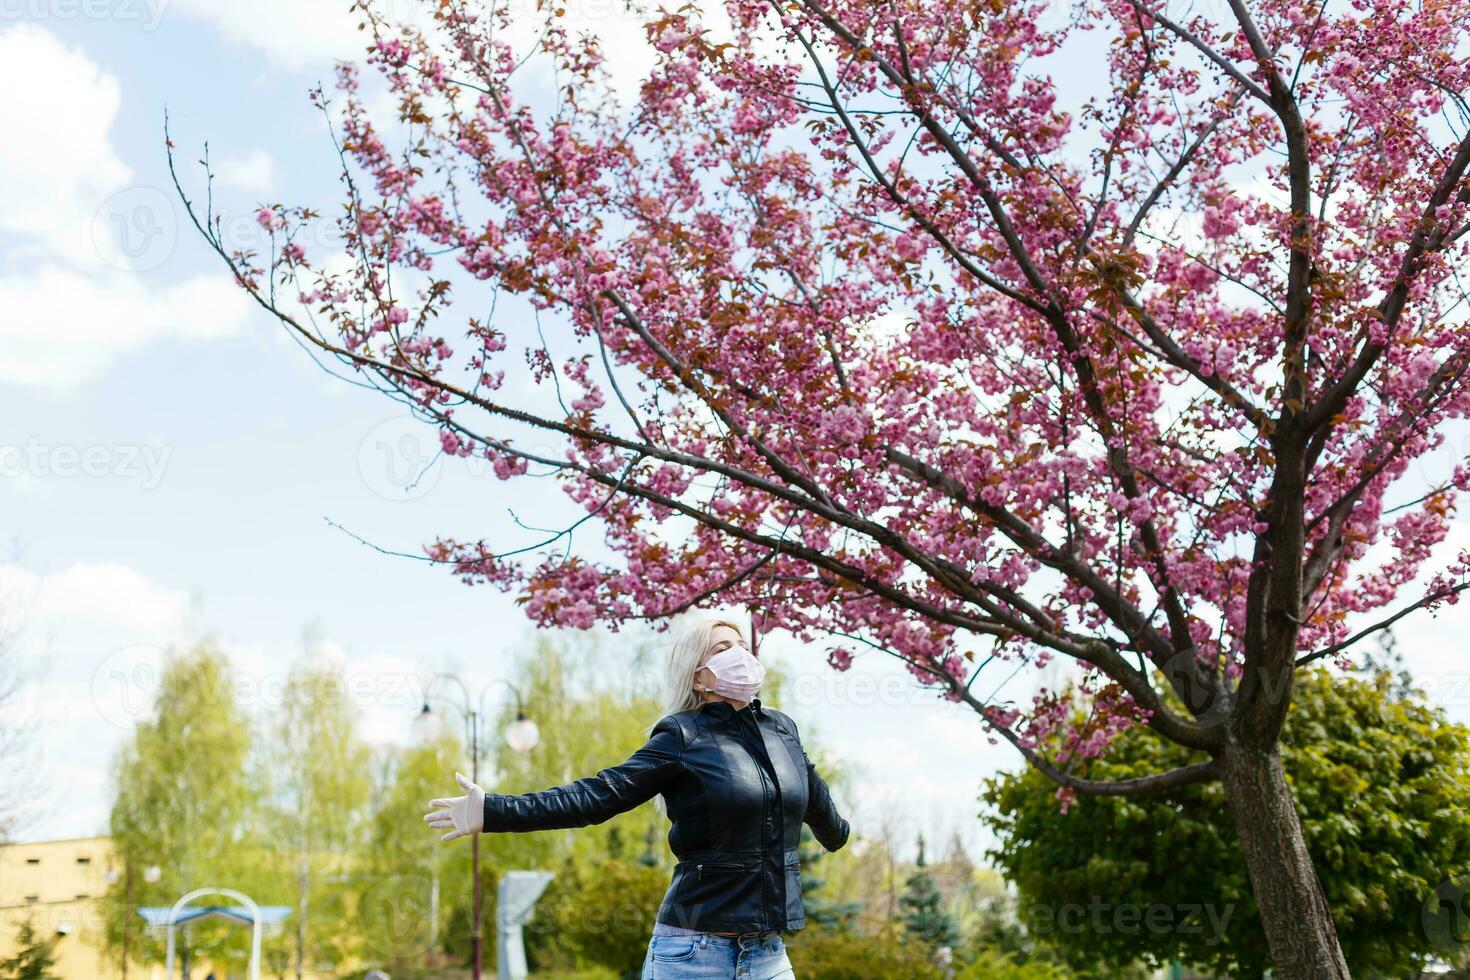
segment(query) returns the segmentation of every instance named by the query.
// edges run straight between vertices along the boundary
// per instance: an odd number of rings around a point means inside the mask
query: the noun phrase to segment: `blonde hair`
[[[711,616],[696,621],[682,632],[670,649],[666,665],[663,716],[698,707],[703,701],[693,688],[693,679],[701,658],[710,645],[712,631],[719,626],[730,627],[748,644],[748,639],[739,623],[720,616]]]

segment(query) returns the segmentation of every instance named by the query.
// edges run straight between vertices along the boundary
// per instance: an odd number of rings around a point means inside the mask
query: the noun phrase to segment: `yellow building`
[[[92,837],[19,843],[0,847],[0,961],[16,954],[16,934],[22,923],[29,919],[38,938],[54,938],[55,973],[64,980],[121,977],[120,964],[105,962],[100,951],[105,926],[100,899],[118,873],[109,837]],[[129,977],[146,978],[148,972],[135,967]],[[164,972],[161,966],[156,973],[161,980]]]
[[[23,842],[0,846],[0,961],[15,956],[17,933],[22,923],[29,920],[38,939],[54,939],[54,974],[62,980],[121,980],[123,974],[119,955],[102,953],[106,927],[104,895],[123,872],[108,836]],[[128,968],[127,980],[165,980],[164,963],[139,964],[135,958]],[[191,977],[198,980],[214,970],[222,980],[232,973],[198,957],[191,966]],[[135,942],[143,937],[148,924],[132,909],[129,927]],[[220,896],[204,896],[198,904],[234,904]],[[262,980],[272,975],[262,962]],[[325,976],[308,971],[307,977]],[[238,977],[241,972],[237,966],[232,975]]]
[[[104,895],[122,873],[122,864],[113,853],[112,837],[74,837],[68,840],[37,840],[0,846],[0,960],[16,955],[16,933],[28,920],[38,939],[56,939],[54,974],[62,980],[122,980],[122,962],[117,953],[103,955],[103,937],[107,929]],[[135,958],[128,967],[128,980],[165,980],[163,963],[141,964]],[[146,934],[147,924],[134,908],[128,922],[136,943]],[[194,962],[191,977],[206,977],[216,966],[202,957]],[[200,904],[231,904],[230,900],[208,895]],[[219,967],[218,976],[229,977],[229,971]],[[271,976],[263,963],[260,977]],[[313,980],[323,975],[306,971]]]

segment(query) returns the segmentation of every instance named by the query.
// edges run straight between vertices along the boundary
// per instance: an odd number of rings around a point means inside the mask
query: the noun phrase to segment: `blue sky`
[[[321,118],[305,97],[314,82],[331,80],[333,57],[358,53],[345,2],[308,0],[0,0],[0,119],[7,145],[0,176],[0,303],[8,313],[0,329],[0,593],[23,663],[34,675],[24,703],[36,725],[42,792],[22,836],[40,840],[106,831],[109,763],[136,713],[111,697],[113,680],[178,641],[212,632],[225,644],[241,674],[259,681],[283,675],[306,636],[368,683],[363,734],[376,742],[405,740],[416,703],[412,685],[445,668],[483,679],[502,675],[530,632],[509,598],[487,588],[465,588],[442,570],[374,553],[324,522],[329,518],[386,547],[412,552],[440,532],[524,544],[507,511],[544,525],[572,511],[548,506],[547,481],[499,482],[474,467],[435,465],[408,491],[409,475],[437,439],[382,398],[323,375],[274,323],[247,305],[182,217],[164,168],[162,125],[165,107],[185,164],[208,142],[219,180],[216,197],[242,235],[256,234],[249,216],[260,202],[334,204],[335,162]],[[824,650],[776,635],[764,650],[799,680],[786,709],[855,771],[845,799],[860,834],[945,837],[958,829],[977,855],[990,838],[973,820],[981,779],[1018,761],[1009,748],[989,744],[970,715],[908,685],[905,674],[871,654],[840,679],[823,666]],[[1470,676],[1457,651],[1470,620],[1461,606],[1399,632],[1410,662],[1452,716],[1470,721]],[[1446,472],[1462,446],[1451,447],[1419,468],[1425,483]],[[636,37],[627,21],[594,16],[597,29]],[[1006,693],[1022,696],[1045,679],[1023,674]],[[595,530],[577,543],[596,550]]]

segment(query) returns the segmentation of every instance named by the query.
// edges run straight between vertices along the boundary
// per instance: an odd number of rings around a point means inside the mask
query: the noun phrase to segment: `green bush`
[[[960,968],[955,974],[953,980],[1072,980],[1076,975],[1061,965],[1033,960],[1022,963],[1003,951],[992,949],[982,949],[974,960]]]
[[[1424,904],[1439,883],[1456,880],[1470,871],[1470,729],[1447,721],[1422,693],[1397,689],[1388,674],[1359,677],[1316,668],[1298,674],[1280,751],[1310,851],[1353,975],[1411,976],[1435,949],[1435,935],[1424,926]],[[1064,814],[1056,802],[1054,784],[1033,769],[990,780],[985,793],[1000,846],[991,856],[1021,893],[1020,917],[1035,940],[1055,944],[1075,967],[1179,960],[1232,976],[1260,976],[1271,961],[1224,791],[1219,782],[1185,786],[1159,798],[1081,797]],[[1077,774],[1096,779],[1120,779],[1173,769],[1199,758],[1141,727],[1125,732],[1108,754]],[[1140,925],[1141,914],[1160,911],[1159,927]],[[1061,919],[1066,910],[1076,913],[1069,928]]]
[[[670,878],[666,870],[631,861],[609,859],[590,866],[571,859],[561,867],[536,908],[532,921],[523,929],[528,961],[537,976],[548,975],[545,971],[608,970],[617,975],[637,972],[646,954],[654,919]]]
[[[907,980],[940,980],[942,974],[929,959],[929,948],[919,942],[905,942],[893,933],[868,936],[852,932],[836,931],[825,927],[808,925],[805,929],[785,937],[795,974],[802,980],[891,980],[898,977]]]

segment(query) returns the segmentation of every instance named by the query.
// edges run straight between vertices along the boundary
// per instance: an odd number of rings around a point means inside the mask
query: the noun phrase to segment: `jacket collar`
[[[758,716],[764,715],[759,697],[753,697],[746,709],[737,709],[726,701],[720,700],[705,703],[701,706],[701,710],[717,717],[725,718],[732,717],[739,710],[751,710]]]

